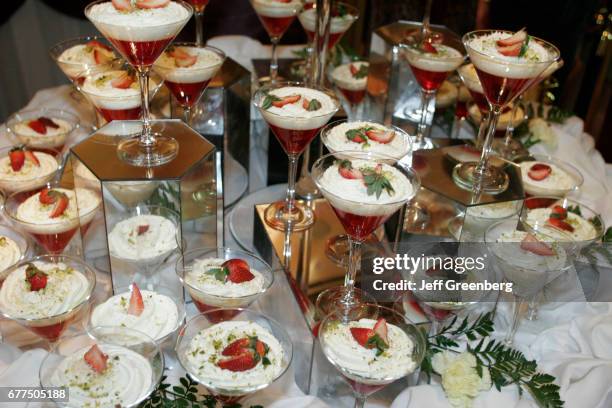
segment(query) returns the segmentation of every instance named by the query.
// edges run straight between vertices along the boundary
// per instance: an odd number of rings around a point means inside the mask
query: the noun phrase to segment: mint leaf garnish
[[[212,268],[205,272],[208,275],[213,275],[216,280],[223,282],[225,282],[227,277],[229,274],[229,272],[227,268]]]
[[[366,168],[361,170],[364,176],[364,183],[367,188],[367,195],[375,195],[378,200],[379,199],[384,189],[389,195],[393,195],[395,191],[388,177],[382,172],[382,168],[380,165],[375,168]]]
[[[520,51],[518,56],[519,58],[524,57],[526,53],[529,48],[529,44],[531,37],[530,35],[527,35],[526,39],[523,44]]]
[[[352,74],[354,78],[359,79],[364,78],[368,76],[368,66],[366,65],[361,65],[358,70],[355,74]]]
[[[310,100],[306,109],[308,111],[315,111],[321,108],[322,106],[320,102],[316,99],[311,99],[313,100]]]
[[[280,98],[273,95],[267,94],[262,103],[261,108],[265,110],[269,109],[272,105],[273,102],[276,102],[281,100]]]

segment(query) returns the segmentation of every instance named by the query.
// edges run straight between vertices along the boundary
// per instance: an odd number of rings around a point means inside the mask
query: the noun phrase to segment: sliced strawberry
[[[547,221],[550,225],[561,230],[572,232],[574,231],[574,227],[569,224],[561,219],[550,217]]]
[[[310,109],[309,108],[310,100],[305,97],[303,98],[302,107],[306,110]]]
[[[349,66],[350,71],[351,75],[355,76],[358,72],[359,70],[356,65],[355,65],[351,63]]]
[[[143,9],[148,9],[161,8],[166,6],[169,4],[170,0],[136,0],[135,5],[136,3],[136,7]]]
[[[120,11],[129,11],[133,10],[133,6],[132,5],[131,0],[112,0],[112,3],[115,8],[116,9]]]
[[[38,159],[32,151],[25,150],[24,153],[25,159],[31,162],[36,166],[39,167],[40,165],[40,163]]]
[[[496,44],[500,47],[504,47],[511,46],[517,44],[522,44],[527,38],[527,33],[524,27],[522,29],[516,32],[511,36],[497,41]]]
[[[109,46],[99,41],[94,39],[95,40],[91,40],[85,45],[88,46],[95,49],[95,48],[102,49],[112,52],[112,48]]]
[[[63,193],[58,193],[57,198],[57,200],[50,214],[49,215],[50,218],[56,218],[60,216],[64,213],[67,208],[69,204],[69,200],[67,195]]]
[[[40,134],[46,134],[47,130],[45,124],[38,119],[36,119],[28,122],[28,127],[29,127],[36,132]]]
[[[132,289],[128,308],[127,313],[136,316],[140,316],[144,310],[144,304],[143,300],[142,295],[139,288],[136,283],[132,283]]]
[[[559,205],[555,205],[551,210],[550,218],[553,218],[563,220],[567,218],[567,213],[568,215],[567,209],[566,209]]]
[[[549,165],[542,163],[537,163],[532,165],[528,172],[528,176],[532,179],[538,181],[543,180],[548,177],[552,173],[552,169]]]
[[[519,55],[522,47],[522,43],[518,43],[516,44],[504,47],[497,46],[497,51],[501,54],[505,56],[507,56],[514,57]]]
[[[40,270],[32,264],[28,264],[26,268],[26,281],[29,283],[31,291],[38,291],[43,289],[46,287],[48,278],[47,274]]]
[[[95,48],[93,51],[93,56],[96,63],[97,64],[104,64],[108,63],[113,60],[114,56],[113,52],[108,50]]]
[[[197,55],[188,55],[187,57],[179,58],[175,58],[175,65],[178,67],[189,67],[194,65],[197,61]]]
[[[133,77],[127,73],[126,74],[125,72],[111,80],[111,86],[118,89],[126,89],[130,87],[132,83],[136,82],[135,81]]]
[[[42,123],[48,128],[58,129],[60,126],[55,122],[51,119],[43,116],[38,118],[38,121]]]
[[[276,107],[281,108],[287,104],[291,104],[297,102],[301,99],[301,95],[287,95],[289,96],[282,97],[277,101],[272,102],[272,105]]]
[[[260,357],[261,358],[262,358],[266,355],[268,346],[263,342],[259,340],[256,341],[255,350]]]
[[[149,231],[150,226],[146,224],[142,225],[139,225],[137,228],[137,235],[140,236],[144,234]]]
[[[347,160],[343,160],[338,167],[339,173],[341,176],[347,179],[364,179],[363,173],[359,170],[353,168],[351,162]]]
[[[11,167],[15,172],[19,171],[23,166],[25,162],[25,154],[22,148],[18,147],[13,149],[9,152],[9,156]]]
[[[374,129],[366,131],[367,137],[377,142],[382,144],[386,144],[392,141],[395,137],[395,133],[393,130]]]
[[[217,362],[217,366],[222,369],[225,369],[234,372],[240,372],[249,370],[253,368],[257,363],[253,352],[248,351],[233,357],[226,359]]]
[[[235,283],[241,283],[245,282],[250,281],[256,277],[251,273],[249,269],[241,268],[228,268],[229,271],[228,278],[229,281]]]
[[[541,208],[546,208],[550,206],[552,204],[558,200],[555,198],[530,198],[526,200],[525,201],[525,205],[528,209]]]
[[[365,348],[372,348],[369,341],[375,334],[374,330],[367,328],[362,328],[354,327],[350,329],[351,334],[358,344]]]
[[[389,345],[388,336],[388,329],[386,321],[384,318],[379,318],[373,328],[374,333],[378,335],[383,342],[388,346]]]
[[[421,45],[421,50],[427,53],[437,54],[438,52],[437,50],[430,41],[423,41]]]
[[[245,337],[234,341],[225,347],[221,354],[224,356],[236,356],[242,354],[250,346],[251,340],[247,337]]]
[[[96,373],[101,374],[107,369],[107,365],[108,355],[104,354],[95,343],[84,355],[84,360]]]
[[[544,256],[551,256],[556,255],[552,248],[545,243],[538,240],[535,236],[531,234],[527,234],[521,243],[520,248],[526,251],[531,252],[537,255]]]
[[[40,191],[39,195],[39,199],[40,203],[48,205],[55,203],[57,197],[54,191],[49,189],[50,188],[44,188]]]
[[[182,47],[172,47],[167,51],[170,56],[176,59],[180,59],[185,58],[192,56]]]

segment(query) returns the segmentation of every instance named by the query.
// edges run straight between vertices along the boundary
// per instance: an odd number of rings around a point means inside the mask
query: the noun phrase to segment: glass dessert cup
[[[326,155],[317,160],[313,165],[311,174],[317,186],[336,214],[348,237],[350,246],[348,267],[343,287],[329,289],[325,298],[333,302],[334,306],[326,305],[323,298],[317,301],[323,311],[335,309],[350,310],[358,306],[359,302],[354,295],[354,289],[361,262],[361,246],[365,239],[411,199],[416,193],[420,186],[419,178],[413,169],[391,157],[379,154],[365,152],[345,151]],[[397,178],[396,187],[402,186],[404,190],[401,196],[395,197],[388,195],[391,199],[385,202],[375,202],[343,197],[344,191],[332,191],[327,183],[321,183],[328,170],[335,171],[334,167],[339,169],[340,159],[342,160],[359,161],[362,168],[368,167],[375,168],[386,166],[393,168],[396,173],[392,176]]]
[[[89,84],[94,83],[96,79],[101,77],[108,72],[122,71],[128,74],[133,73],[132,68],[123,61],[115,61],[115,62],[99,66],[95,66],[79,74],[83,80],[81,84],[77,85],[77,89],[85,96],[95,109],[97,113],[98,127],[101,127],[114,120],[139,120],[142,116],[143,112],[142,107],[142,99],[141,95],[109,95],[102,92],[95,91]],[[163,78],[155,72],[149,72],[149,90],[148,94],[149,102],[153,99],[163,84]]]
[[[295,201],[295,187],[298,159],[301,154],[322,128],[339,109],[339,103],[333,92],[323,88],[306,85],[300,82],[281,82],[277,82],[265,85],[258,89],[253,97],[253,103],[257,107],[273,133],[287,154],[289,161],[287,195],[285,201],[276,202],[267,207],[264,214],[264,219],[269,226],[275,229],[285,231],[300,231],[310,228],[314,222],[314,215],[310,207]],[[325,94],[329,97],[334,105],[333,109],[316,116],[306,117],[284,116],[267,111],[263,105],[269,91],[285,87],[299,87],[316,90]]]
[[[476,185],[480,191],[491,194],[497,194],[506,190],[509,184],[509,178],[503,169],[490,165],[489,160],[494,135],[498,121],[503,109],[507,106],[534,83],[536,82],[549,66],[559,59],[559,51],[554,45],[535,37],[529,36],[530,44],[535,43],[546,51],[547,58],[539,60],[514,61],[491,54],[473,47],[472,43],[480,37],[491,35],[496,32],[505,32],[501,30],[479,30],[465,34],[462,39],[469,56],[476,69],[490,109],[487,132],[483,144],[480,162],[467,162],[458,164],[453,170],[453,179],[458,186],[467,190],[472,190]],[[507,32],[510,36],[515,33]]]
[[[190,296],[194,304],[200,313],[207,313],[208,319],[214,322],[231,319],[230,313],[241,308],[247,308],[260,297],[273,285],[274,275],[270,266],[258,256],[252,253],[224,247],[217,248],[199,248],[186,251],[176,262],[176,272],[179,279]],[[258,271],[263,277],[263,284],[260,290],[252,294],[236,296],[209,293],[203,290],[186,277],[193,271],[194,265],[198,260],[219,259],[225,260],[238,259],[244,260],[252,270]]]
[[[164,368],[164,356],[159,347],[150,337],[139,331],[121,327],[113,327],[99,326],[75,335],[62,338],[42,361],[39,372],[40,386],[50,391],[64,385],[69,389],[70,401],[50,398],[58,407],[78,408],[93,405],[100,408],[125,407],[136,407],[150,396],[160,383]],[[99,378],[82,356],[95,344],[108,356],[109,365]],[[115,377],[111,384],[104,384],[102,380],[109,375]],[[83,376],[99,387],[91,386],[90,382],[83,382]],[[101,392],[98,396],[93,390]],[[72,367],[77,373],[70,372]]]
[[[524,303],[532,300],[549,283],[564,273],[572,264],[572,255],[575,250],[575,244],[569,239],[561,241],[547,234],[546,230],[526,227],[523,223],[519,225],[525,231],[517,231],[517,220],[507,220],[492,224],[485,233],[485,243],[496,267],[506,281],[512,283],[512,289],[514,308],[512,323],[505,338],[505,342],[510,345],[513,343],[515,334],[521,322],[521,308]],[[525,244],[523,240],[525,235],[531,235],[536,240],[526,244],[533,249],[524,249]],[[540,252],[544,245],[548,252]],[[521,235],[515,236],[509,234],[518,233]],[[541,255],[533,251],[548,254]]]
[[[7,196],[14,193],[20,192],[25,193],[27,192],[34,193],[43,188],[46,184],[50,182],[57,176],[57,172],[60,168],[61,162],[59,152],[56,151],[52,152],[41,152],[52,156],[53,161],[49,160],[50,166],[55,166],[56,169],[47,174],[42,174],[21,179],[17,179],[8,178],[4,179],[0,175],[0,191],[5,192]],[[0,160],[8,156],[13,147],[0,148]],[[35,152],[39,150],[34,149]]]
[[[363,101],[366,95],[367,77],[367,68],[369,68],[369,63],[366,61],[352,61],[351,63],[338,66],[330,73],[330,80],[335,86],[335,88],[343,101],[343,108],[347,115],[348,121],[354,121],[363,117]],[[358,71],[363,67],[366,68],[365,76]]]
[[[262,24],[269,36],[272,44],[272,48],[269,77],[259,78],[259,82],[275,82],[279,79],[278,74],[278,60],[277,47],[280,40],[301,10],[303,5],[301,0],[291,0],[287,2],[267,2],[259,0],[250,0],[251,4]]]
[[[20,143],[34,150],[56,155],[63,150],[68,138],[73,131],[79,127],[80,122],[77,116],[67,111],[60,109],[52,109],[42,108],[40,109],[30,110],[14,113],[7,121],[7,130],[18,139]],[[45,126],[45,133],[52,133],[49,135],[41,134],[33,130],[26,125],[24,127],[25,122],[33,121],[42,117],[57,121],[56,126],[59,126],[59,130]]]
[[[265,315],[246,309],[217,309],[203,313],[190,319],[180,331],[175,350],[181,365],[186,371],[188,376],[206,388],[211,394],[216,396],[225,404],[235,403],[245,396],[266,388],[283,375],[291,364],[293,353],[293,345],[287,332],[280,324]],[[230,377],[220,378],[225,372],[232,373],[231,371],[215,367],[217,372],[206,376],[202,375],[196,364],[190,360],[189,356],[193,353],[191,349],[194,338],[204,331],[218,325],[233,324],[237,325],[253,323],[258,325],[269,333],[278,343],[282,355],[277,363],[275,375],[263,381],[257,379],[253,382],[241,381],[242,377],[247,377],[249,370],[238,373],[233,373]],[[215,350],[202,349],[203,353],[217,352]],[[220,322],[217,318],[220,314],[226,316]],[[230,343],[221,345],[225,347]]]
[[[61,41],[50,48],[49,53],[51,57],[62,71],[73,84],[77,84],[82,83],[82,79],[79,74],[95,66],[107,63],[118,58],[110,46],[110,44],[104,37],[98,36],[83,36]],[[113,55],[111,59],[105,55],[99,59],[92,57],[90,61],[79,62],[77,61],[67,61],[61,59],[62,54],[67,50],[76,46],[85,46],[92,41],[96,41],[109,50]]]
[[[326,255],[337,264],[347,267],[350,246],[347,235],[341,234],[333,237],[328,240],[326,246]],[[380,125],[381,128],[385,128],[396,133],[393,140],[397,139],[402,141],[399,149],[387,149],[385,145],[381,145],[385,150],[380,154],[386,154],[396,160],[400,160],[408,155],[412,149],[412,139],[405,131],[398,127],[392,125],[388,126]],[[330,153],[334,154],[339,151],[350,151],[348,146],[342,145],[332,136],[332,130],[338,126],[344,124],[350,124],[351,120],[340,120],[329,123],[322,129],[320,134],[321,140]],[[362,249],[362,258],[366,256],[371,257],[378,255],[381,251],[377,246],[379,241],[375,234],[373,234],[364,241]],[[377,144],[370,148],[358,147],[363,145],[355,144],[354,151],[360,153],[370,151],[377,154]],[[342,155],[338,155],[337,158],[342,159]]]
[[[435,99],[437,91],[449,75],[462,64],[465,58],[465,50],[459,38],[453,35],[438,35],[430,30],[425,33],[407,37],[407,43],[401,44],[405,57],[409,64],[415,78],[421,89],[421,117],[417,127],[417,132],[414,139],[413,150],[429,149],[434,146],[432,140],[426,137],[429,133],[428,117],[434,113],[429,110],[435,110]],[[440,55],[443,51],[444,55]]]
[[[0,288],[7,275],[8,270],[13,266],[28,257],[30,249],[30,244],[29,239],[18,231],[9,227],[0,224],[0,238],[5,237],[9,239],[15,243],[18,251],[19,251],[19,255],[10,260],[4,259],[0,259]],[[3,245],[0,239],[0,252],[1,254]],[[1,198],[0,196],[0,208],[1,206]]]
[[[108,2],[108,0],[98,0],[86,6],[85,11],[86,16],[138,73],[141,95],[142,120],[143,126],[142,133],[137,137],[123,140],[118,144],[117,153],[122,160],[134,166],[147,167],[162,165],[174,159],[178,153],[179,146],[177,140],[168,135],[154,134],[151,129],[150,121],[149,96],[149,75],[153,64],[168,45],[176,36],[191,17],[193,9],[189,4],[181,0],[171,0],[186,10],[185,18],[169,23],[161,21],[159,25],[150,26],[144,25],[134,25],[130,26],[110,23],[106,21],[97,20],[91,13],[95,6]]]
[[[213,64],[195,68],[189,67],[182,68],[175,66],[162,65],[158,59],[153,68],[164,80],[165,85],[170,91],[178,105],[182,107],[184,115],[184,121],[191,126],[192,118],[192,108],[197,105],[202,96],[205,92],[210,82],[222,65],[226,57],[225,53],[219,49],[211,46],[201,46],[196,43],[184,42],[174,43],[171,47],[184,47],[188,49],[195,49],[201,52],[209,52],[214,54],[219,57],[219,61]]]
[[[504,219],[516,218],[521,209],[522,201],[509,201],[495,204],[488,204],[484,206],[467,207],[467,211],[460,213],[449,222],[448,229],[450,234],[456,241],[460,240],[470,242],[482,242],[484,238],[484,233],[489,226]],[[492,210],[492,212],[487,213],[485,208]]]
[[[180,215],[171,209],[156,205],[148,205],[140,204],[125,213],[118,214],[108,227],[109,252],[111,257],[111,262],[115,262],[132,276],[131,280],[141,283],[141,289],[155,290],[159,283],[160,277],[158,273],[162,267],[169,261],[182,244],[181,233]],[[150,221],[157,222],[158,226],[151,227]],[[161,244],[162,248],[155,248],[155,244]],[[154,234],[154,236],[147,238],[148,233]],[[139,232],[142,226],[144,232]],[[168,231],[161,229],[168,227]],[[139,239],[142,234],[144,238]]]
[[[328,360],[340,373],[353,390],[355,397],[355,408],[363,408],[368,397],[393,382],[409,375],[419,368],[426,352],[426,340],[420,329],[413,324],[400,313],[390,308],[371,304],[366,304],[356,312],[347,314],[343,313],[331,313],[322,321],[319,331],[319,341],[323,352]],[[339,331],[343,331],[347,327],[370,327],[380,318],[385,319],[387,326],[392,329],[388,348],[386,352],[396,354],[396,358],[386,357],[384,352],[380,357],[375,357],[376,349],[365,349],[355,341],[349,332],[347,337],[341,332],[342,337],[334,339],[333,335]],[[346,339],[352,343],[345,348],[339,348],[343,345],[337,343]],[[382,366],[377,360],[379,358],[387,360],[386,366]],[[363,357],[369,362],[357,361],[357,357]],[[358,352],[358,356],[353,355]]]
[[[75,216],[70,216],[66,214],[61,215],[59,222],[55,222],[56,218],[48,218],[44,220],[35,221],[28,221],[21,219],[18,215],[18,210],[19,206],[32,196],[39,193],[37,192],[17,192],[10,195],[7,199],[3,208],[6,218],[9,219],[14,226],[27,233],[45,252],[56,255],[61,254],[66,248],[79,230],[85,233],[99,208],[102,201],[99,198],[95,207],[79,210],[77,205]],[[48,183],[40,187],[51,189],[63,188],[57,183]],[[94,191],[86,190],[93,194],[97,195]],[[75,196],[74,204],[76,204],[78,200]],[[68,189],[74,194],[79,194],[72,190]],[[49,207],[49,211],[53,210]]]
[[[0,310],[3,316],[15,322],[36,334],[49,343],[53,343],[57,341],[68,327],[78,319],[81,312],[85,311],[89,305],[92,294],[96,284],[96,279],[95,272],[84,262],[78,258],[64,255],[54,255],[49,254],[37,256],[18,263],[4,272],[5,279],[12,273],[24,267],[33,262],[39,262],[55,264],[62,263],[68,267],[80,272],[85,276],[88,285],[83,298],[80,302],[69,309],[61,313],[40,318],[24,318],[7,309]]]
[[[515,162],[521,166],[521,171],[523,188],[528,196],[550,196],[563,197],[573,191],[577,190],[582,186],[584,179],[580,171],[574,166],[566,162],[550,156],[542,155],[532,155],[515,160]],[[529,175],[529,170],[533,164],[544,164],[552,168],[554,172],[558,172],[564,174],[565,178],[570,180],[563,185],[543,185],[537,180],[532,179]]]

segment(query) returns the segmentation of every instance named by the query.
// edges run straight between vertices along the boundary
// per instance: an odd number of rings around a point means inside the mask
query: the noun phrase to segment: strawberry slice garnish
[[[251,341],[248,337],[246,337],[234,341],[224,348],[221,354],[224,356],[236,356],[244,353],[245,349],[248,349],[249,345],[250,345]]]
[[[57,198],[54,206],[50,214],[49,215],[50,218],[56,218],[64,214],[69,204],[69,200],[67,195],[63,193],[59,192],[57,192]]]
[[[373,328],[374,333],[378,335],[383,342],[388,346],[389,345],[388,336],[388,329],[386,321],[384,318],[379,318]]]
[[[182,58],[175,58],[175,65],[178,67],[189,67],[194,65],[197,61],[197,55],[189,55],[189,56]]]
[[[572,232],[574,231],[574,227],[572,226],[568,223],[563,220],[558,218],[550,217],[547,221],[550,225],[561,230]]]
[[[25,150],[24,153],[25,159],[31,162],[36,166],[38,167],[40,166],[40,162],[33,152],[28,150]]]
[[[94,39],[95,40],[90,40],[86,45],[86,46],[96,49],[96,48],[106,50],[112,52],[112,48],[109,46],[99,41]]]
[[[255,277],[250,271],[249,266],[247,262],[241,259],[231,259],[226,261],[222,264],[222,268],[225,268],[228,272],[228,281],[235,283],[242,283],[254,279]]]
[[[568,214],[567,209],[559,205],[556,205],[552,207],[551,211],[550,218],[561,219],[559,220],[564,220],[566,219]]]
[[[291,104],[297,102],[301,99],[301,95],[289,95],[284,97],[280,97],[279,100],[275,101],[272,102],[272,105],[276,107],[281,108],[287,104]]]
[[[38,118],[38,121],[42,123],[48,128],[58,129],[60,126],[55,122],[51,119],[43,116]]]
[[[395,132],[391,130],[376,129],[366,130],[366,134],[368,138],[382,144],[386,144],[392,141],[395,136]]]
[[[347,179],[363,179],[363,175],[361,171],[353,168],[351,162],[347,160],[343,160],[338,167],[339,174],[343,177]]]
[[[143,9],[148,9],[161,8],[166,6],[169,4],[170,0],[136,0],[135,5],[136,3],[136,7]]]
[[[528,176],[532,179],[538,181],[544,180],[546,178],[552,173],[552,169],[549,165],[542,163],[537,163],[532,165],[528,172]]]
[[[505,56],[515,57],[520,55],[521,50],[523,45],[522,43],[518,43],[513,45],[502,47],[497,46],[497,51],[501,54]]]
[[[114,56],[113,52],[104,49],[94,48],[93,52],[93,56],[96,63],[97,64],[104,64],[108,63],[113,60]]]
[[[31,291],[38,291],[43,289],[47,286],[48,275],[42,271],[32,264],[28,264],[26,268],[26,281],[29,283]]]
[[[135,81],[135,79],[130,75],[126,72],[125,72],[111,80],[111,86],[118,89],[126,89],[130,87]]]
[[[129,11],[133,10],[133,8],[131,0],[112,0],[112,3],[115,8],[116,9],[120,11]]]
[[[127,313],[136,316],[140,316],[144,310],[144,304],[143,300],[142,295],[139,288],[136,283],[132,283],[132,289],[128,308]]]
[[[232,357],[228,359],[221,360],[217,362],[217,366],[222,369],[225,369],[234,372],[240,372],[249,370],[256,366],[257,362],[254,353],[250,351],[247,351],[243,353]]]
[[[43,188],[40,192],[39,195],[39,199],[40,203],[47,205],[50,205],[56,202],[58,197],[61,192],[47,188]]]
[[[11,149],[9,153],[9,157],[11,168],[16,172],[20,170],[23,166],[25,162],[25,155],[24,151],[22,147],[18,147]]]
[[[497,46],[502,47],[513,46],[511,45],[522,44],[527,38],[527,33],[524,27],[522,29],[514,33],[512,36],[499,40],[496,42]]]
[[[144,234],[149,231],[150,226],[146,224],[144,225],[139,225],[137,228],[137,235],[140,236]]]
[[[423,41],[421,45],[421,50],[426,53],[438,54],[437,53],[439,52],[437,50],[430,41]]]
[[[36,132],[40,134],[46,134],[47,132],[47,126],[42,122],[38,119],[33,119],[35,120],[30,120],[28,123],[28,127],[29,127]]]
[[[170,56],[176,59],[182,59],[191,56],[183,47],[171,47],[167,52]]]
[[[351,75],[355,76],[357,74],[359,70],[356,65],[355,65],[351,63],[349,66],[349,68]]]
[[[383,353],[389,346],[387,335],[387,328],[385,319],[380,318],[377,322],[374,329],[356,327],[350,328],[351,336],[363,347],[369,349],[377,349],[377,356]],[[382,337],[383,334],[385,338]]]
[[[350,329],[351,334],[358,344],[365,348],[373,348],[368,345],[369,341],[375,334],[374,330],[367,328],[354,327]]]
[[[101,351],[97,344],[94,344],[84,355],[84,360],[96,373],[100,374],[104,372],[107,368],[107,361],[109,357]]]
[[[556,254],[553,249],[545,243],[538,240],[535,236],[531,234],[527,234],[524,238],[521,243],[520,248],[526,251],[531,252],[537,255],[544,256],[552,256]]]

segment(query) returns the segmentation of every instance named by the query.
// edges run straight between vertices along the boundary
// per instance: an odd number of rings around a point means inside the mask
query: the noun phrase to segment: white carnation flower
[[[472,407],[474,398],[482,391],[488,390],[491,386],[490,374],[487,368],[483,367],[482,377],[479,376],[476,370],[476,358],[471,353],[465,352],[458,354],[447,351],[433,355],[432,362],[433,369],[440,374],[442,378],[442,386],[451,404],[454,408],[468,408]]]
[[[557,146],[557,137],[554,131],[549,123],[545,120],[541,118],[532,118],[528,124],[529,130],[534,137],[539,140],[551,149],[555,149]]]

